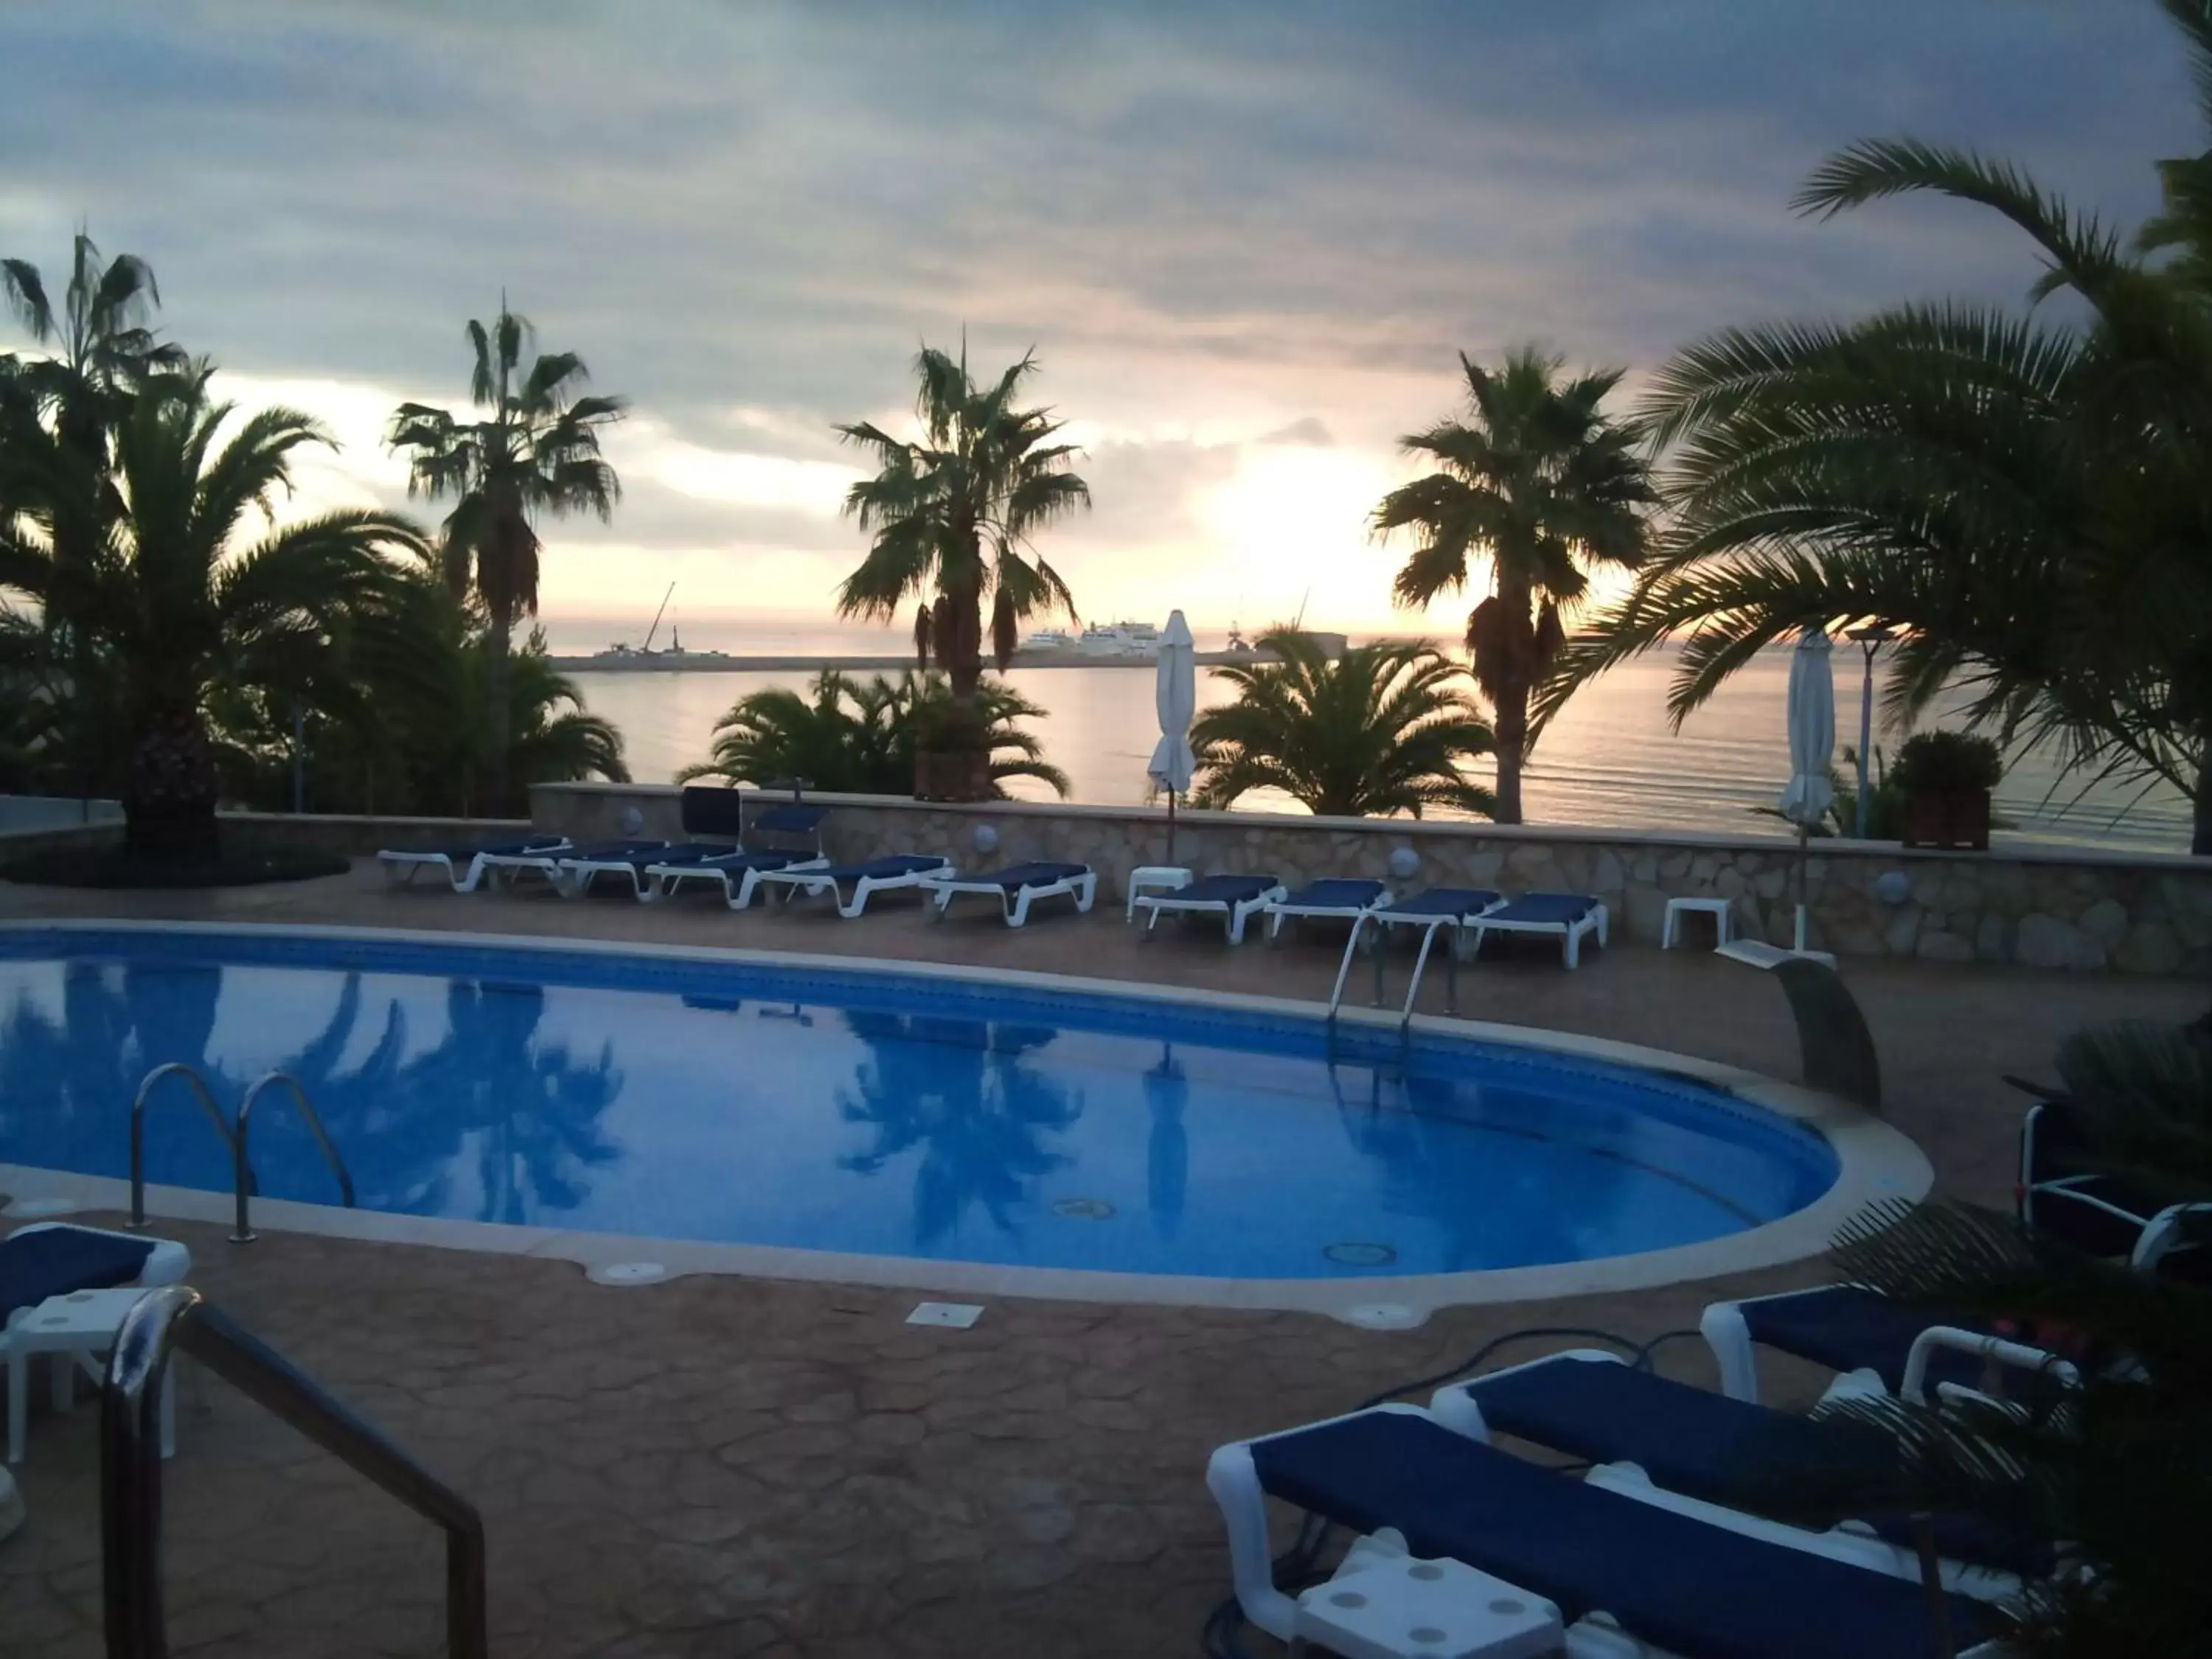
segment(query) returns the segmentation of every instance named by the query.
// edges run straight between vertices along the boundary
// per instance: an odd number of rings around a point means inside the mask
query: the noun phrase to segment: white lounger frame
[[[1078,913],[1089,913],[1094,906],[1098,878],[1096,871],[1086,868],[1082,873],[1047,883],[1010,889],[996,880],[980,878],[963,879],[955,872],[941,872],[926,877],[919,884],[933,893],[933,917],[942,918],[954,896],[964,893],[994,896],[1000,900],[1005,925],[1013,929],[1024,927],[1033,901],[1063,896],[1073,896]]]
[[[479,855],[491,885],[512,884],[520,876],[531,873],[541,875],[556,893],[567,896],[563,868],[572,862],[573,843],[568,851],[555,848],[520,854]]]
[[[854,920],[864,913],[869,897],[878,892],[919,887],[933,878],[957,875],[957,871],[948,863],[929,870],[915,871],[892,876],[860,876],[854,880],[853,896],[849,902],[838,894],[836,881],[823,872],[831,867],[824,864],[810,870],[792,869],[760,872],[759,880],[784,887],[783,902],[788,903],[795,897],[815,896],[826,890],[833,893],[840,917]]]
[[[557,866],[562,876],[554,884],[563,897],[581,897],[590,893],[597,876],[619,874],[630,880],[635,897],[642,902],[656,896],[657,882],[653,879],[657,866],[643,866],[628,860],[588,860],[561,859]],[[684,867],[678,865],[665,866],[672,869]]]
[[[1472,954],[1479,955],[1486,931],[1558,937],[1561,939],[1565,966],[1571,970],[1578,967],[1581,939],[1594,933],[1601,947],[1608,944],[1609,921],[1607,908],[1601,902],[1594,901],[1582,916],[1572,922],[1540,922],[1495,920],[1493,913],[1473,918],[1467,924],[1474,933]]]
[[[62,1221],[29,1222],[8,1232],[7,1237],[63,1229],[114,1237],[152,1247],[137,1276],[128,1286],[149,1288],[182,1283],[191,1271],[191,1259],[188,1248],[180,1242]],[[21,1462],[27,1427],[28,1377],[33,1356],[27,1355],[19,1364],[10,1360],[5,1345],[0,1343],[0,1364],[8,1370],[8,1463]],[[58,1410],[67,1410],[73,1392],[70,1366],[83,1364],[98,1381],[99,1374],[82,1356],[58,1352],[52,1357],[53,1402]],[[164,1380],[160,1402],[161,1455],[170,1457],[174,1452],[174,1385],[177,1365],[173,1362]],[[30,1316],[33,1309],[23,1307],[9,1318],[9,1325]]]
[[[685,881],[713,882],[719,884],[727,907],[734,911],[748,908],[764,875],[774,872],[753,867],[737,872],[705,865],[680,864],[648,866],[643,873],[651,879],[651,885],[640,894],[645,902],[655,902],[672,896]],[[827,856],[817,855],[778,866],[780,871],[797,872],[829,867]]]
[[[1849,1521],[1820,1532],[1771,1522],[1714,1503],[1679,1494],[1656,1486],[1639,1464],[1624,1462],[1593,1466],[1584,1478],[1607,1489],[1717,1525],[1773,1540],[1775,1527],[1792,1535],[1791,1545],[1917,1583],[1923,1582],[1918,1553],[1859,1528]],[[1442,1425],[1485,1443],[1494,1443],[1475,1392],[1480,1385],[1497,1377],[1564,1360],[1627,1364],[1620,1355],[1602,1350],[1567,1350],[1437,1389],[1428,1409]],[[2017,1595],[2021,1588],[2018,1576],[1971,1563],[1946,1559],[1938,1564],[1944,1588],[1978,1600],[1998,1601]]]
[[[1936,1351],[1948,1350],[2023,1369],[2048,1370],[2056,1379],[2070,1383],[2079,1379],[2075,1367],[2045,1350],[1959,1328],[1932,1325],[1922,1332],[1911,1347],[1901,1380],[1903,1398],[1924,1402],[1926,1371]],[[1699,1329],[1716,1362],[1723,1393],[1733,1399],[1761,1404],[1755,1345],[1742,1310],[1760,1302],[1807,1294],[1813,1287],[1708,1304],[1701,1317]],[[1826,1391],[1826,1397],[1887,1392],[1880,1375],[1869,1368],[1841,1374]]]
[[[1370,902],[1356,906],[1328,906],[1292,904],[1286,892],[1285,899],[1270,902],[1264,908],[1268,919],[1267,939],[1270,944],[1277,942],[1285,920],[1339,920],[1357,923],[1359,919],[1387,908],[1398,896],[1386,885]]]
[[[490,870],[493,855],[479,851],[468,858],[464,870],[456,869],[450,851],[419,852],[395,849],[379,852],[378,857],[389,885],[410,885],[422,868],[441,869],[455,892],[474,892]],[[556,857],[570,843],[564,840],[538,850]]]
[[[1151,935],[1164,911],[1182,915],[1219,915],[1224,917],[1227,939],[1231,945],[1242,944],[1247,921],[1287,896],[1287,890],[1279,883],[1246,900],[1233,902],[1220,900],[1181,900],[1177,896],[1178,889],[1139,894],[1132,898],[1132,906],[1150,911],[1145,934]]]
[[[1250,1446],[1280,1436],[1263,1436],[1217,1448],[1209,1461],[1206,1482],[1224,1518],[1231,1554],[1233,1589],[1250,1623],[1285,1643],[1295,1640],[1297,1606],[1295,1597],[1275,1587],[1266,1494],[1257,1476]],[[1584,1477],[1616,1493],[1763,1541],[1876,1571],[1864,1539],[1849,1534],[1816,1534],[1658,1491],[1632,1464],[1595,1468]],[[1680,1656],[1635,1639],[1601,1612],[1567,1626],[1565,1652],[1570,1659],[1680,1659]],[[1415,1406],[1393,1402],[1372,1409],[1425,1418],[1455,1433],[1463,1430]],[[2003,1649],[1986,1642],[1964,1652],[1960,1659],[2000,1659]],[[1364,1413],[1349,1413],[1282,1432],[1292,1436]]]

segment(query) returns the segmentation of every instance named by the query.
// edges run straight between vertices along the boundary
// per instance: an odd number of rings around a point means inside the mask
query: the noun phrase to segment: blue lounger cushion
[[[1614,1363],[1564,1358],[1480,1378],[1468,1388],[1489,1429],[1593,1463],[1636,1463],[1662,1488],[1731,1507],[1762,1508],[1793,1479],[1859,1468],[1866,1460],[1857,1448],[1869,1431],[1844,1424],[1824,1424]],[[1936,1547],[1942,1555],[2024,1574],[2046,1575],[2055,1565],[2055,1553],[2045,1541],[2007,1534],[1971,1517],[1946,1515],[1935,1522]],[[1911,1549],[1917,1541],[1911,1515],[1855,1514],[1892,1544]]]
[[[1752,1340],[1840,1371],[1872,1368],[1893,1394],[1899,1391],[1911,1345],[1923,1330],[1939,1324],[1988,1334],[1986,1322],[1937,1316],[1897,1303],[1869,1290],[1850,1285],[1832,1285],[1798,1293],[1751,1300],[1738,1304]],[[1945,1349],[1932,1356],[1928,1370],[1929,1387],[1944,1381],[1974,1386],[1981,1377],[1984,1365],[1975,1357]]]
[[[463,864],[480,855],[507,857],[516,857],[560,848],[565,845],[566,838],[556,834],[511,840],[422,848],[402,848],[392,850],[398,855],[434,858],[442,856],[457,864]]]
[[[879,879],[916,874],[945,867],[949,860],[935,855],[891,855],[857,864],[832,866],[807,874],[826,880],[839,883],[865,878]]]
[[[626,863],[640,872],[654,865],[696,863],[732,854],[740,850],[729,842],[685,842],[659,848],[647,853],[606,861]]]
[[[1279,884],[1273,875],[1218,874],[1204,877],[1181,887],[1152,896],[1168,904],[1198,903],[1233,905],[1251,901]]]
[[[977,882],[994,884],[1011,892],[1024,888],[1044,886],[1075,879],[1091,873],[1089,866],[1079,864],[1038,861],[1008,866],[997,872],[985,872],[971,878]]]
[[[1555,926],[1564,927],[1580,921],[1595,909],[1600,902],[1593,896],[1557,893],[1532,893],[1511,901],[1483,920],[1490,921],[1546,927]]]
[[[1603,1609],[1644,1642],[1700,1659],[1919,1659],[1936,1651],[1926,1590],[1920,1584],[1727,1530],[1570,1478],[1456,1434],[1416,1413],[1372,1412],[1250,1445],[1261,1486],[1278,1498],[1364,1533],[1395,1527],[1416,1557],[1456,1559],[1558,1604],[1569,1622]],[[1962,1651],[1994,1634],[1992,1617],[1980,1604],[1954,1594],[1945,1597],[1956,1645]]]
[[[1493,890],[1448,888],[1435,888],[1396,901],[1377,912],[1384,918],[1429,919],[1472,916],[1484,911],[1498,902],[1499,895]]]
[[[1322,878],[1305,885],[1279,902],[1281,908],[1340,909],[1354,912],[1372,904],[1386,890],[1381,881],[1358,878]]]
[[[765,809],[754,817],[750,828],[758,831],[785,834],[811,834],[817,830],[829,815],[829,808],[793,805],[781,805]]]
[[[627,840],[594,843],[562,849],[546,849],[545,856],[561,861],[592,861],[611,862],[632,860],[644,855],[657,856],[668,847],[663,841]]]
[[[716,872],[741,875],[748,871],[769,872],[781,869],[807,855],[799,853],[758,851],[730,851],[723,854],[685,861],[689,867],[702,872]],[[649,864],[664,860],[648,860]]]
[[[27,1231],[0,1240],[0,1327],[17,1310],[34,1306],[51,1297],[83,1290],[114,1288],[131,1283],[143,1272],[154,1247],[151,1241],[118,1237],[80,1228],[64,1226]]]

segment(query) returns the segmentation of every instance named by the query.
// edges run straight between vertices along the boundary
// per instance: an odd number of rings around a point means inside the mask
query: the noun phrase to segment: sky
[[[863,419],[910,430],[912,357],[922,343],[967,351],[980,372],[1036,350],[1037,394],[1068,422],[1096,507],[1042,540],[1088,619],[1275,620],[1456,633],[1466,600],[1395,614],[1388,584],[1401,551],[1369,539],[1366,514],[1410,469],[1397,438],[1455,412],[1458,362],[1534,340],[1581,365],[1627,369],[1623,403],[1672,350],[1719,327],[1765,319],[1855,314],[1906,296],[2022,297],[2037,270],[2015,233],[1972,210],[1914,201],[1815,224],[1788,211],[1792,189],[1826,152],[1858,137],[1908,133],[2002,153],[2124,224],[2154,207],[2153,159],[2203,147],[2181,56],[2151,0],[1274,0],[584,4],[575,0],[276,3],[0,3],[0,249],[59,275],[75,227],[154,264],[168,334],[222,366],[217,387],[243,405],[285,401],[321,416],[343,447],[302,476],[299,505],[404,501],[404,469],[381,436],[399,401],[466,404],[465,321],[509,303],[631,407],[607,444],[625,489],[615,520],[547,525],[543,605],[554,626],[648,616],[670,580],[687,618],[752,611],[823,617],[866,540],[838,508],[856,464],[831,423]]]

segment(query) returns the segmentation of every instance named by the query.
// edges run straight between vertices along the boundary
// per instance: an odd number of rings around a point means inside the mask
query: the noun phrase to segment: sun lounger
[[[1933,1385],[1978,1387],[1993,1364],[2040,1370],[2054,1364],[2053,1356],[1969,1319],[1941,1319],[1857,1285],[1835,1285],[1711,1304],[1705,1309],[1699,1327],[1717,1365],[1723,1393],[1735,1399],[1756,1402],[1760,1396],[1754,1347],[1766,1346],[1838,1373],[1842,1380],[1831,1389],[1883,1390],[1908,1398],[1925,1398]]]
[[[557,884],[564,896],[579,897],[589,893],[598,875],[625,876],[631,883],[635,896],[641,902],[658,896],[659,884],[652,873],[657,868],[680,867],[737,854],[740,849],[728,842],[694,842],[657,844],[644,853],[589,857],[580,851],[559,860],[562,880]]]
[[[1553,936],[1561,939],[1565,964],[1571,970],[1578,965],[1581,939],[1594,932],[1601,946],[1607,943],[1608,915],[1604,903],[1588,895],[1536,893],[1514,899],[1473,922],[1474,950],[1479,952],[1486,934],[1491,931]]]
[[[1150,911],[1146,933],[1149,936],[1163,914],[1222,915],[1230,944],[1241,944],[1247,921],[1286,893],[1274,876],[1218,874],[1204,877],[1174,889],[1141,893],[1133,897],[1133,906]]]
[[[1430,931],[1443,926],[1471,927],[1476,919],[1496,911],[1504,902],[1501,895],[1490,890],[1444,887],[1428,889],[1414,894],[1395,897],[1375,907],[1370,913],[1376,922],[1390,926],[1410,926]]]
[[[1632,1465],[1659,1489],[1705,1504],[1741,1510],[1770,1498],[1794,1478],[1839,1471],[1861,1461],[1856,1444],[1869,1431],[1846,1424],[1824,1424],[1638,1370],[1609,1352],[1575,1349],[1439,1389],[1429,1407],[1440,1424],[1487,1443],[1498,1433],[1595,1465]],[[1937,1516],[1935,1541],[1950,1586],[1985,1600],[2016,1593],[2021,1575],[2047,1576],[2057,1559],[2047,1540],[2007,1535],[1970,1516]],[[1914,1517],[1891,1512],[1863,1516],[1854,1536],[1875,1568],[1917,1581],[1920,1576]]]
[[[1095,901],[1097,876],[1088,866],[1069,863],[1030,862],[963,878],[949,871],[925,878],[921,884],[934,896],[935,914],[941,917],[956,895],[965,893],[995,896],[1000,902],[1006,925],[1012,928],[1024,926],[1033,902],[1061,895],[1073,897],[1078,913],[1089,913]]]
[[[4,1330],[50,1297],[84,1291],[179,1284],[191,1268],[189,1249],[179,1242],[60,1222],[25,1224],[0,1240],[0,1330]],[[32,1355],[13,1362],[4,1345],[0,1345],[0,1362],[8,1369],[8,1462],[21,1462],[27,1418],[27,1374]],[[171,1434],[166,1419],[173,1407],[165,1395],[164,1454]],[[74,1355],[58,1354],[52,1362],[58,1366],[74,1363]]]
[[[2141,1183],[2094,1170],[2088,1140],[2068,1103],[2060,1098],[2036,1103],[2025,1115],[2020,1137],[2019,1218],[2025,1226],[2099,1257],[2124,1257],[2138,1269],[2154,1269],[2202,1281],[2211,1266],[2199,1235],[2212,1235],[2212,1205],[2192,1203],[2163,1205]]]
[[[648,862],[643,872],[650,883],[641,896],[651,902],[675,895],[688,883],[718,886],[729,908],[741,910],[748,908],[763,876],[771,872],[828,869],[830,861],[824,857],[777,851],[735,852],[673,863]]]
[[[1267,937],[1271,942],[1278,939],[1285,920],[1325,919],[1354,921],[1387,902],[1391,895],[1383,882],[1364,878],[1322,878],[1268,902],[1264,910],[1269,919]]]
[[[383,850],[377,855],[390,884],[408,885],[424,867],[442,871],[455,892],[476,891],[491,859],[557,852],[568,847],[566,836],[549,834],[494,842],[430,848]]]
[[[1576,1480],[1455,1432],[1416,1407],[1387,1406],[1217,1449],[1206,1480],[1226,1522],[1237,1598],[1253,1624],[1286,1642],[1293,1637],[1296,1603],[1274,1584],[1265,1498],[1271,1497],[1364,1534],[1394,1528],[1417,1558],[1455,1559],[1554,1604],[1568,1626],[1569,1655],[1669,1653],[1685,1659],[1898,1659],[1936,1652],[1935,1605],[1925,1587],[1866,1566],[1861,1541],[1805,1532],[1729,1510],[1686,1515],[1650,1487]],[[1946,1593],[1939,1603],[1960,1656],[1993,1655],[1999,1620],[1978,1601]]]
[[[565,892],[568,878],[563,866],[569,863],[598,864],[660,854],[669,844],[659,840],[624,840],[483,855],[484,873],[495,884],[503,880],[510,883],[526,874],[539,874],[557,892]]]
[[[860,863],[839,866],[821,865],[808,868],[790,867],[761,872],[760,880],[783,886],[785,903],[798,896],[813,896],[827,891],[835,898],[840,915],[849,920],[863,915],[869,897],[877,892],[921,886],[930,875],[951,872],[950,861],[939,855],[890,855]]]

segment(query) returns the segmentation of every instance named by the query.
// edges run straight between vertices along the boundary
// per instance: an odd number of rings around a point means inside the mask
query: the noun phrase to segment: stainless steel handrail
[[[441,1527],[447,1535],[447,1644],[453,1659],[489,1659],[484,1531],[477,1510],[365,1419],[185,1285],[149,1290],[124,1319],[104,1379],[101,1406],[103,1585],[108,1659],[167,1659],[161,1565],[162,1473],[159,1419],[162,1379],[173,1352],[185,1352],[408,1508]]]
[[[176,1074],[189,1082],[208,1116],[233,1152],[234,1170],[244,1167],[240,1139],[223,1114],[207,1081],[197,1069],[179,1060],[157,1065],[144,1076],[132,1100],[130,1121],[130,1164],[131,1204],[128,1227],[137,1229],[149,1224],[144,1206],[144,1115],[152,1091],[163,1078]]]
[[[250,1224],[249,1196],[253,1182],[250,1160],[250,1124],[252,1108],[265,1088],[279,1083],[289,1088],[297,1109],[340,1186],[343,1206],[356,1207],[356,1192],[350,1175],[301,1084],[293,1074],[279,1070],[266,1073],[249,1087],[240,1106],[233,1143],[234,1164],[234,1229],[230,1243],[252,1242],[257,1237]]]
[[[1328,1021],[1333,1024],[1337,1017],[1354,957],[1363,932],[1370,917],[1368,914],[1363,913],[1355,917],[1328,1006]]]

